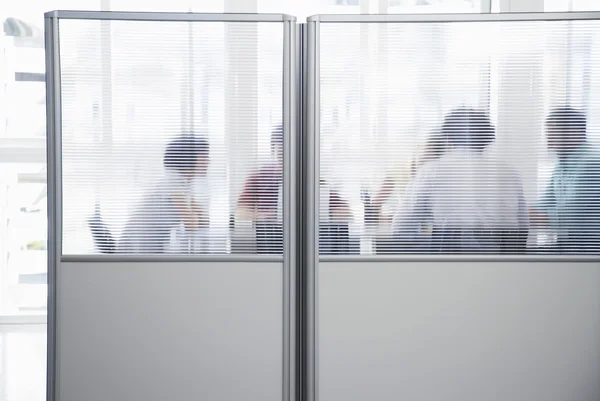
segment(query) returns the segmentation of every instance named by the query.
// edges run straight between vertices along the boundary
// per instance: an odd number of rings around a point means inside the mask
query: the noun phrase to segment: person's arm
[[[381,209],[383,205],[389,200],[396,186],[396,180],[391,176],[387,176],[384,180],[379,190],[373,199],[372,204],[373,208],[378,213]]]
[[[209,217],[208,212],[205,207],[202,207],[201,205],[194,201],[192,201],[192,211],[195,215],[199,226],[201,227],[205,227],[209,225]]]
[[[402,243],[416,244],[420,242],[423,238],[422,228],[428,223],[432,221],[432,215],[430,201],[430,195],[431,181],[426,172],[422,172],[417,175],[412,183],[407,187],[403,201],[399,209],[394,217],[392,226],[394,238]]]
[[[281,174],[276,167],[268,166],[262,168],[258,171],[249,177],[239,198],[237,204],[237,210],[243,217],[256,221],[268,217],[273,217],[277,215],[278,205],[279,200],[278,198],[281,187]]]
[[[210,224],[209,208],[210,200],[210,186],[208,178],[204,176],[195,177],[191,180],[190,187],[190,192],[191,198],[190,203],[190,207],[195,216],[195,218],[199,227],[208,227]]]
[[[167,171],[166,176],[165,188],[164,190],[169,197],[178,220],[182,222],[186,229],[192,230],[198,227],[197,217],[193,209],[191,199],[191,183],[184,176],[177,172],[171,171]]]
[[[382,214],[383,205],[390,200],[395,191],[400,191],[409,184],[413,175],[414,160],[409,167],[404,167],[385,177],[381,186],[371,202],[373,216],[378,220],[382,219],[381,212]]]
[[[258,193],[260,186],[260,172],[255,172],[248,178],[240,195],[237,202],[236,207],[237,211],[241,212],[243,216],[247,217],[254,218],[257,209],[258,199]]]
[[[199,224],[198,217],[193,207],[192,202],[189,201],[187,195],[180,193],[175,194],[171,195],[172,201],[178,216],[183,222],[185,227],[190,230],[197,229]]]
[[[334,190],[330,190],[329,205],[331,219],[334,221],[340,221],[349,222],[352,220],[353,216],[350,206],[346,200],[342,198],[340,194]]]

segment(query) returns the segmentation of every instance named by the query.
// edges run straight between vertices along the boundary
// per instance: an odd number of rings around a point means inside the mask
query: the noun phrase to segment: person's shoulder
[[[447,163],[447,161],[442,159],[443,158],[438,158],[440,159],[430,161],[419,167],[416,176],[422,176],[420,177],[428,176],[432,174]]]
[[[428,161],[419,167],[418,174],[427,175],[433,175],[447,171],[454,171],[461,166],[468,164],[472,161],[471,155],[461,150],[454,150],[452,151],[448,151],[436,159]]]
[[[583,149],[578,151],[570,158],[568,163],[557,163],[556,171],[559,168],[565,168],[566,165],[570,166],[576,170],[579,175],[583,175],[587,181],[592,179],[596,180],[600,179],[600,149],[592,145],[586,145]]]

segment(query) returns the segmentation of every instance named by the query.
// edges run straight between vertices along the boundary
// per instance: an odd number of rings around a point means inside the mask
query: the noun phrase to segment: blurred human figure
[[[437,160],[428,161],[419,168],[414,179],[407,189],[402,205],[393,222],[394,237],[407,252],[426,253],[511,253],[524,251],[528,230],[528,216],[520,176],[511,168],[483,151],[496,139],[494,129],[485,113],[467,108],[459,108],[446,115],[441,134],[447,147]]]
[[[237,211],[254,220],[277,222],[281,217],[282,209],[279,203],[283,172],[283,135],[281,126],[276,126],[271,133],[271,153],[274,159],[267,164],[262,166],[247,179],[242,192],[237,203]]]
[[[255,225],[257,253],[276,253],[282,250],[282,187],[283,165],[283,127],[279,125],[273,128],[271,135],[271,150],[274,160],[270,163],[261,167],[247,179],[237,203],[237,208],[241,215],[251,219]],[[320,180],[321,194],[329,199],[325,203],[328,207],[326,215],[333,221],[348,221],[352,218],[349,205],[325,180]],[[323,202],[321,202],[321,220],[323,220]]]
[[[204,139],[191,136],[182,136],[175,139],[168,144],[163,157],[164,174],[152,190],[147,192],[131,214],[119,239],[115,239],[97,211],[96,215],[90,221],[90,226],[97,247],[102,253],[155,254],[166,253],[172,230],[182,224],[185,229],[192,231],[208,224],[208,213],[206,201],[199,202],[194,195],[194,181],[198,178],[206,175],[209,162],[209,143]]]
[[[182,220],[176,228],[171,231],[170,241],[168,246],[166,252],[171,253],[185,254],[190,253],[206,253],[210,251],[211,240],[210,231],[210,215],[209,211],[210,205],[210,196],[207,172],[208,168],[208,156],[204,160],[207,164],[200,167],[197,174],[193,178],[187,189],[186,196],[183,200],[192,206],[192,212],[196,214],[196,219],[189,222]]]
[[[415,176],[421,167],[427,163],[439,159],[443,155],[447,148],[447,139],[440,131],[436,130],[436,131],[431,132],[427,139],[426,143],[422,152],[413,160],[412,167],[412,175]]]
[[[428,162],[439,159],[446,149],[446,141],[439,131],[433,131],[428,137],[424,147],[416,156],[412,161],[409,172],[406,166],[397,168],[392,173],[386,176],[379,190],[373,198],[371,205],[372,208],[370,213],[373,220],[381,220],[383,205],[389,201],[394,191],[402,190],[416,174],[419,169]]]
[[[281,126],[276,126],[271,133],[271,153],[274,159],[269,163],[261,167],[248,178],[237,203],[237,214],[252,221],[256,237],[256,253],[276,253],[281,252],[283,244],[282,239],[282,207],[281,200],[283,169],[283,132]]]
[[[545,193],[531,213],[532,225],[548,226],[557,232],[557,251],[564,253],[597,253],[600,243],[600,152],[587,141],[587,122],[585,114],[571,107],[567,106],[552,110],[546,119],[547,147],[556,154],[558,159]]]

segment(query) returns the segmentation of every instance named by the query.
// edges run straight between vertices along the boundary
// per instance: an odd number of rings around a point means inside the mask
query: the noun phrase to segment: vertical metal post
[[[283,162],[283,305],[283,335],[283,400],[290,401],[295,401],[295,371],[296,361],[295,348],[296,344],[295,337],[296,330],[295,317],[296,294],[295,290],[297,239],[296,235],[297,219],[297,183],[296,178],[297,172],[296,97],[297,97],[295,72],[296,68],[296,31],[295,22],[285,21],[283,25],[283,114],[283,148],[284,153]]]
[[[305,162],[304,166],[305,178],[303,185],[305,192],[305,214],[304,218],[305,230],[305,241],[306,307],[305,351],[306,355],[306,401],[318,401],[318,338],[317,334],[318,322],[318,276],[317,272],[319,252],[318,251],[318,243],[319,215],[318,211],[319,187],[320,144],[319,135],[320,131],[319,76],[319,22],[310,20],[307,25],[306,62],[306,86],[305,111],[306,115]]]
[[[305,370],[306,363],[305,350],[305,290],[305,234],[306,230],[304,189],[305,149],[305,106],[304,102],[305,96],[305,91],[306,37],[306,23],[296,25],[297,31],[296,50],[296,74],[297,102],[296,106],[297,118],[297,142],[298,146],[297,153],[298,159],[296,181],[298,186],[297,197],[297,238],[296,269],[296,352],[296,397],[298,401],[305,400],[306,377]]]
[[[48,183],[48,192],[47,196],[48,204],[48,242],[47,246],[48,260],[47,350],[47,401],[55,401],[58,393],[56,367],[57,332],[58,328],[56,312],[57,292],[57,268],[60,260],[62,236],[61,161],[61,104],[60,81],[60,63],[58,19],[54,16],[45,16],[46,93],[47,177]]]

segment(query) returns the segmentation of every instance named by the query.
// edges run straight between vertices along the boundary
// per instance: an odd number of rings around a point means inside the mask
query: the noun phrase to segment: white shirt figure
[[[503,249],[503,245],[509,249],[520,244],[517,238],[526,237],[529,221],[520,177],[515,170],[488,153],[466,148],[455,148],[448,151],[437,160],[430,162],[423,166],[408,187],[400,208],[393,220],[394,237],[413,251],[429,253],[441,252],[446,253],[497,253]]]
[[[191,254],[196,253],[208,253],[210,250],[210,231],[209,224],[202,225],[193,230],[187,229],[181,221],[171,232],[167,253]],[[187,198],[191,205],[192,201],[204,215],[207,220],[209,217],[210,197],[208,180],[206,176],[197,176],[192,178],[185,189],[187,193]]]
[[[189,193],[191,188],[191,180],[174,171],[166,171],[164,175],[154,188],[146,193],[129,218],[118,242],[117,253],[140,254],[162,254],[168,250],[171,233],[182,221],[173,201],[173,196]]]

